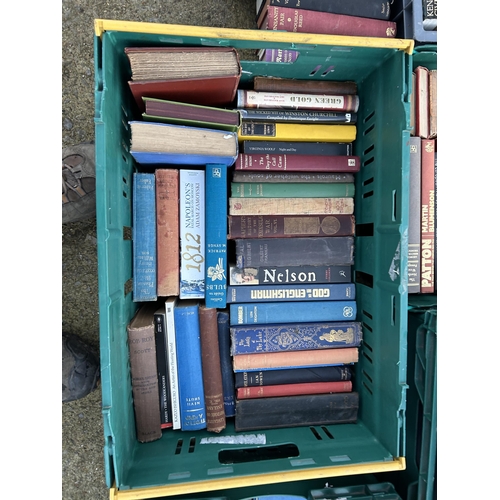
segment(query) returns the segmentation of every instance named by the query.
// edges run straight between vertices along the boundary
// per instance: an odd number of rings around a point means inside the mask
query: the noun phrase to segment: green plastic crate
[[[102,396],[105,442],[104,448],[106,477],[112,498],[150,498],[299,480],[399,470],[405,467],[406,339],[407,331],[407,251],[409,154],[405,145],[409,137],[409,97],[413,41],[241,30],[96,20],[95,47],[95,113],[98,257]],[[355,80],[358,85],[360,100],[355,151],[362,159],[361,171],[356,177],[356,219],[357,225],[355,269],[359,318],[364,327],[364,341],[356,369],[355,386],[360,394],[359,422],[355,424],[273,430],[265,431],[266,446],[202,445],[200,439],[214,435],[203,431],[194,432],[166,431],[160,440],[142,445],[136,440],[129,368],[126,326],[137,308],[131,295],[132,247],[130,238],[132,174],[136,167],[129,153],[129,120],[133,118],[133,100],[127,84],[130,74],[124,47],[153,45],[184,46],[230,46],[251,51],[266,47],[299,50],[300,56],[294,64],[269,63],[242,59],[242,85],[249,85],[254,75],[318,79]],[[267,458],[253,461],[219,461],[220,451],[238,449],[238,456]],[[292,449],[287,458],[272,458],[274,449]],[[222,435],[234,434],[234,426],[230,423]]]

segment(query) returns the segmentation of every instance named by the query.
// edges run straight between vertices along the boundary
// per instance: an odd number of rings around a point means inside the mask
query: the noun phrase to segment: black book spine
[[[352,156],[353,152],[352,143],[344,143],[306,142],[284,141],[242,141],[241,153],[249,154],[256,153],[260,154],[264,153],[271,154],[287,154],[310,155],[348,156]]]
[[[167,352],[165,322],[165,315],[161,313],[154,313],[155,331],[156,355],[157,362],[158,382],[161,419],[161,423],[164,427],[167,423],[170,427],[172,423],[172,415],[170,393],[170,387],[168,371]]]
[[[226,417],[233,417],[235,414],[235,395],[234,374],[232,366],[232,359],[230,353],[230,341],[229,318],[229,313],[226,311],[218,311],[217,317],[218,323],[218,335],[221,367],[223,388],[223,396],[225,413]]]
[[[262,122],[279,122],[302,123],[322,123],[355,124],[357,120],[357,114],[349,112],[322,111],[304,110],[283,110],[261,109],[253,109],[238,109],[242,117],[243,123],[247,121]]]
[[[359,396],[357,392],[338,393],[292,396],[248,399],[236,400],[235,431],[245,431],[316,425],[325,425],[356,422],[359,404]]]

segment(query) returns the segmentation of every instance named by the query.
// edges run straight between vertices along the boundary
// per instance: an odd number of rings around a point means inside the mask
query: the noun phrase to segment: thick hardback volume
[[[246,171],[234,170],[232,177],[233,182],[294,182],[307,183],[330,182],[354,182],[354,174],[342,172],[309,172],[267,171]]]
[[[160,403],[161,425],[162,428],[168,428],[173,427],[171,410],[170,387],[168,377],[169,377],[168,358],[166,334],[166,330],[165,307],[164,306],[154,312],[155,330],[156,355],[158,374],[159,396]]]
[[[282,369],[313,367],[348,364],[358,362],[359,351],[358,347],[347,347],[343,348],[321,349],[297,351],[288,351],[245,354],[233,355],[233,369],[235,372],[242,371],[251,371],[271,369],[275,370]]]
[[[161,427],[160,404],[158,386],[158,377],[156,357],[155,336],[154,313],[158,306],[154,301],[143,304],[127,326],[130,363],[131,379],[137,438],[141,442],[153,441],[161,438]]]
[[[429,73],[429,138],[432,139],[437,137],[437,69],[435,70],[430,70]]]
[[[428,31],[437,30],[437,0],[422,0],[422,10],[423,18],[422,25],[424,30]]]
[[[170,391],[173,429],[181,429],[180,403],[179,398],[178,368],[177,365],[177,353],[175,329],[175,323],[174,310],[178,297],[174,296],[172,297],[168,297],[165,301],[165,320],[167,343],[167,348],[169,375]]]
[[[346,155],[336,155],[332,156],[322,155],[307,155],[268,153],[240,153],[236,159],[235,170],[266,171],[291,171],[332,172],[358,172],[360,169],[360,160],[358,156]]]
[[[412,81],[410,100],[410,135],[415,137],[416,133],[416,80],[416,76],[415,72],[412,72],[411,82]]]
[[[350,300],[340,301],[297,301],[245,303],[237,303],[229,305],[230,311],[230,325],[239,325],[274,324],[287,322],[291,323],[298,322],[321,322],[344,321],[353,321],[356,317],[357,309],[355,300]]]
[[[180,169],[179,201],[180,223],[180,298],[205,298],[205,257],[206,253],[205,232],[205,170]]]
[[[418,137],[410,137],[409,141],[410,159],[410,204],[408,230],[408,293],[420,293],[421,255],[421,139]]]
[[[208,208],[205,212],[205,304],[208,308],[216,307],[223,309],[226,305],[227,263],[227,169],[226,165],[208,164],[205,169],[205,204]]]
[[[240,268],[250,267],[273,266],[322,265],[353,265],[354,238],[350,236],[334,237],[297,237],[287,239],[285,244],[279,238],[235,239],[236,265]]]
[[[200,305],[199,310],[200,334],[202,361],[202,368],[206,413],[206,427],[208,431],[219,433],[226,427],[226,421],[224,405],[222,377],[218,332],[217,309]]]
[[[337,424],[346,423],[356,423],[359,405],[359,396],[357,392],[321,394],[248,399],[236,400],[235,431],[247,431],[276,428]]]
[[[421,210],[421,280],[420,293],[433,293],[435,286],[434,280],[435,268],[435,139],[422,139],[421,146],[421,161],[422,165],[421,176]]]
[[[290,78],[286,78],[259,76],[255,76],[253,82],[253,90],[257,91],[274,92],[300,93],[353,95],[357,95],[357,85],[355,81],[301,80]]]
[[[249,109],[239,109],[243,122],[247,121],[256,122],[267,122],[309,123],[342,124],[355,124],[357,120],[357,114],[348,112],[323,111],[305,110],[259,109],[251,108]]]
[[[390,38],[396,37],[396,22],[343,14],[320,12],[309,10],[275,6],[269,6],[267,14],[260,28],[262,29],[304,33],[312,33],[333,35]]]
[[[343,214],[352,215],[354,212],[354,197],[332,198],[268,198],[235,198],[229,197],[229,215],[320,215],[331,214],[336,215]]]
[[[227,303],[258,302],[293,301],[322,300],[351,300],[355,299],[355,287],[353,283],[347,283],[345,284],[338,283],[334,284],[295,284],[273,285],[266,284],[262,285],[253,285],[242,287],[238,285],[228,287]]]
[[[352,112],[357,112],[359,105],[359,95],[325,94],[320,95],[314,94],[258,91],[243,89],[237,90],[237,108],[256,108],[279,109],[316,110],[324,110]]]
[[[350,321],[338,321],[340,322],[314,323],[285,323],[270,325],[230,326],[231,350],[232,355],[266,352],[324,349],[343,347],[358,347],[362,339],[362,326],[360,322]]]
[[[279,62],[290,63],[296,61],[300,54],[298,51],[289,49],[260,49],[258,52],[258,59],[268,62]]]
[[[352,391],[352,381],[337,381],[335,382],[323,382],[307,383],[289,384],[262,386],[246,387],[241,387],[236,390],[236,398],[239,400],[244,399],[299,395],[350,392]]]
[[[157,260],[156,237],[156,211],[155,188],[155,173],[139,173],[135,172],[133,176],[132,223],[133,273],[133,300],[137,302],[142,301],[154,301],[157,297]]]
[[[265,238],[284,238],[310,236],[349,236],[354,235],[355,225],[355,220],[354,215],[296,215],[292,216],[284,215],[249,215],[247,216],[229,216],[228,221],[228,239]]]
[[[353,147],[351,142],[343,143],[338,143],[332,142],[328,143],[322,142],[286,141],[267,141],[247,140],[241,142],[241,152],[248,154],[286,154],[309,155],[315,155],[338,156],[342,155],[353,156]]]
[[[160,169],[155,169],[156,183],[156,212],[157,234],[157,295],[163,297],[179,295],[179,190],[179,171],[175,169]]]
[[[279,266],[248,267],[242,268],[233,265],[230,268],[230,285],[257,285],[261,284],[300,283],[348,283],[352,281],[351,265],[332,265],[312,266],[304,265],[283,267]]]
[[[355,188],[354,183],[310,183],[306,184],[298,183],[276,183],[254,182],[239,183],[233,182],[230,185],[230,193],[232,198],[258,198],[262,197],[267,198],[285,198],[332,197],[353,197],[355,193]]]
[[[232,360],[230,352],[229,314],[228,310],[222,310],[217,312],[218,328],[218,334],[220,357],[223,388],[224,406],[226,417],[233,417],[235,413],[235,394],[234,373],[232,367]]]
[[[331,366],[287,369],[240,372],[234,373],[234,383],[236,388],[246,387],[303,383],[307,383],[337,381],[347,381],[351,380],[351,369],[348,364],[343,366]]]
[[[180,407],[181,425],[181,430],[197,430],[206,428],[206,414],[205,397],[203,381],[199,313],[198,314],[199,304],[196,300],[186,300],[177,302],[174,308],[175,327]]]
[[[416,97],[415,102],[416,106],[415,111],[415,122],[416,130],[415,135],[424,139],[429,138],[429,70],[425,67],[419,66],[415,69],[416,83],[415,81],[416,90],[415,88]]]

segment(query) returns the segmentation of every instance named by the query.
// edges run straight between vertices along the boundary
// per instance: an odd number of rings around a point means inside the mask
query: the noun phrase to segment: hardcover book
[[[423,29],[427,31],[437,30],[437,0],[422,0],[422,9],[423,19],[422,23]]]
[[[216,163],[231,165],[235,162],[238,152],[238,140],[236,132],[178,125],[174,124],[137,121],[130,121],[131,134],[130,153],[138,163],[145,164],[204,165],[208,163]]]
[[[236,265],[240,268],[250,267],[273,266],[322,265],[353,265],[354,238],[350,236],[334,237],[296,237],[287,239],[285,246],[279,238],[235,239]]]
[[[247,154],[286,154],[309,155],[316,155],[337,156],[344,155],[353,156],[353,150],[352,143],[336,143],[293,141],[268,141],[246,140],[241,142],[241,152]]]
[[[205,396],[206,418],[206,425],[207,431],[219,433],[226,427],[226,421],[224,403],[221,364],[218,336],[218,330],[217,309],[199,305],[199,311],[200,333],[202,364],[203,383]]]
[[[258,52],[258,59],[268,62],[276,62],[291,63],[297,60],[298,56],[300,55],[299,51],[288,49],[260,49]]]
[[[295,301],[320,300],[355,300],[355,287],[353,283],[347,283],[345,284],[337,283],[335,284],[297,284],[271,285],[267,284],[261,285],[251,285],[243,287],[237,285],[228,287],[227,303],[256,302]]]
[[[316,155],[268,153],[240,153],[236,159],[235,170],[266,171],[270,171],[331,172],[358,172],[360,169],[360,160],[358,156],[344,155]]]
[[[350,15],[346,15],[335,13],[321,12],[299,8],[294,8],[275,6],[270,6],[264,19],[260,29],[305,33],[313,33],[331,35],[389,38],[395,38],[397,27],[396,22]]]
[[[287,369],[240,372],[234,373],[234,383],[236,388],[246,387],[303,383],[325,382],[336,381],[347,381],[351,380],[351,369],[349,365],[331,366]]]
[[[415,137],[416,133],[416,76],[415,72],[412,72],[411,82],[410,109],[410,135]]]
[[[157,295],[163,297],[179,295],[179,261],[180,257],[179,246],[179,169],[163,169],[159,168],[155,170],[156,184],[156,214],[157,236]]]
[[[421,261],[421,139],[418,137],[410,137],[409,141],[410,157],[410,178],[409,182],[410,192],[409,218],[408,227],[408,293],[420,293]]]
[[[157,299],[157,262],[156,239],[156,225],[155,174],[151,173],[141,173],[135,172],[133,176],[132,223],[133,275],[133,300],[137,302],[142,301],[153,301]]]
[[[415,104],[416,104],[415,113],[415,121],[416,131],[415,135],[424,139],[429,138],[429,71],[426,67],[418,66],[415,70],[416,81],[415,85],[416,87],[415,91],[416,95]]]
[[[158,375],[156,357],[154,313],[157,308],[156,302],[147,302],[141,306],[127,326],[128,341],[130,361],[130,369],[137,439],[141,442],[150,442],[161,438],[161,427],[160,404],[158,385]]]
[[[247,399],[286,396],[333,393],[352,392],[352,381],[337,381],[335,382],[301,383],[293,384],[271,385],[265,386],[241,387],[236,390],[236,397],[238,400]]]
[[[305,395],[247,399],[237,400],[236,404],[235,431],[246,431],[292,427],[339,424],[344,423],[356,423],[359,405],[359,397],[357,392],[349,392],[347,393],[340,393]]]
[[[173,429],[181,429],[180,403],[179,398],[178,368],[177,365],[177,350],[176,343],[174,310],[178,297],[175,296],[169,297],[165,300],[165,320],[166,326],[167,348],[169,375],[168,380],[170,384],[170,391]]]
[[[291,216],[285,215],[250,215],[246,216],[228,216],[228,239],[265,238],[283,238],[313,236],[349,236],[354,235],[355,225],[355,219],[353,215],[295,215]]]
[[[337,301],[297,301],[245,303],[237,303],[229,305],[230,311],[230,325],[238,325],[275,324],[287,322],[291,323],[298,322],[321,322],[344,321],[353,321],[356,319],[357,309],[355,300]]]
[[[349,112],[321,111],[308,110],[260,109],[251,108],[249,109],[238,109],[243,121],[279,123],[279,122],[298,123],[312,123],[335,124],[355,124],[357,120],[357,114]]]
[[[298,183],[279,183],[251,182],[241,183],[231,182],[230,186],[231,190],[231,197],[236,198],[258,198],[262,197],[267,198],[299,198],[322,197],[353,197],[355,193],[355,188],[354,183],[310,183],[306,184]]]
[[[435,70],[430,70],[429,73],[429,138],[433,139],[437,137],[437,69]]]
[[[180,169],[180,189],[179,193],[180,219],[180,298],[205,298],[205,258],[206,252],[205,229],[205,170]]]
[[[348,364],[358,362],[358,347],[346,347],[344,348],[322,349],[295,351],[283,351],[259,353],[233,355],[233,369],[235,372],[244,371],[254,371],[270,369],[276,370],[284,368],[288,369]]]
[[[296,351],[350,347],[358,347],[362,339],[362,323],[353,321],[338,321],[340,322],[315,323],[286,323],[265,325],[235,326],[230,326],[231,346],[231,354],[234,355],[264,352]]]
[[[354,182],[354,174],[341,172],[320,172],[302,171],[298,172],[278,171],[254,171],[250,170],[246,171],[234,170],[232,177],[233,182],[293,182],[308,183],[331,182]]]
[[[235,198],[229,197],[229,215],[324,215],[328,214],[337,215],[343,214],[352,215],[354,212],[354,197],[335,198],[331,197],[325,198],[320,198],[316,197],[310,198]]]
[[[203,379],[199,313],[199,303],[195,300],[185,300],[176,302],[174,309],[176,343],[181,423],[181,430],[186,431],[205,429],[207,425],[206,420],[206,413],[204,385]]]
[[[282,267],[278,266],[271,266],[239,268],[234,265],[230,267],[230,285],[251,285],[268,284],[291,283],[348,283],[352,281],[351,265],[333,265],[313,266],[303,265]]]
[[[226,417],[233,417],[235,413],[235,390],[234,373],[232,367],[232,360],[230,352],[229,314],[228,309],[223,310],[219,310],[217,314],[218,328],[218,335],[221,367],[223,388],[224,406]]]
[[[302,80],[291,78],[285,78],[262,76],[255,76],[253,82],[253,90],[257,91],[272,92],[303,93],[316,94],[357,95],[357,85],[355,81],[307,80]]]
[[[205,303],[208,308],[224,308],[226,304],[227,266],[227,169],[226,165],[208,164],[205,169],[205,204],[208,208],[205,213]]]

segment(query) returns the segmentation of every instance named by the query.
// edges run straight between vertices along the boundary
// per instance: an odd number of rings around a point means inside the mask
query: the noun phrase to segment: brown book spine
[[[432,139],[437,137],[437,70],[431,70],[429,73],[429,138]]]
[[[348,173],[314,172],[282,172],[268,171],[264,172],[256,171],[234,171],[232,178],[232,182],[273,182],[280,183],[284,182],[317,183],[321,182],[342,183],[354,183],[354,173]]]
[[[176,169],[156,169],[157,245],[157,295],[162,297],[179,295],[179,255],[180,251],[179,240],[179,171]]]
[[[241,387],[237,388],[236,393],[237,399],[264,398],[266,397],[285,396],[308,394],[334,393],[345,392],[352,392],[352,381],[332,381],[330,382],[323,382],[305,383],[259,386]]]
[[[272,77],[256,76],[254,79],[254,90],[259,91],[297,93],[324,94],[332,94],[357,95],[357,84],[352,81],[347,81],[343,82],[337,81],[299,80],[292,79]]]
[[[218,333],[217,308],[208,308],[201,304],[199,308],[200,332],[200,337],[202,357],[202,365],[203,383],[205,396],[206,416],[207,430],[216,433],[221,432],[226,426],[221,365]]]
[[[294,216],[280,215],[249,215],[245,216],[229,216],[228,223],[228,239],[247,238],[281,238],[301,236],[347,236],[354,235],[355,223],[355,219],[353,215],[298,215]]]
[[[415,68],[416,82],[416,96],[415,101],[416,105],[415,112],[415,124],[416,130],[415,135],[424,139],[429,138],[429,70],[422,66]]]
[[[237,158],[235,165],[235,170],[266,171],[303,171],[326,172],[358,172],[360,169],[360,160],[358,156],[352,156],[340,155],[336,156],[318,155],[271,154],[250,154],[240,153]]]

